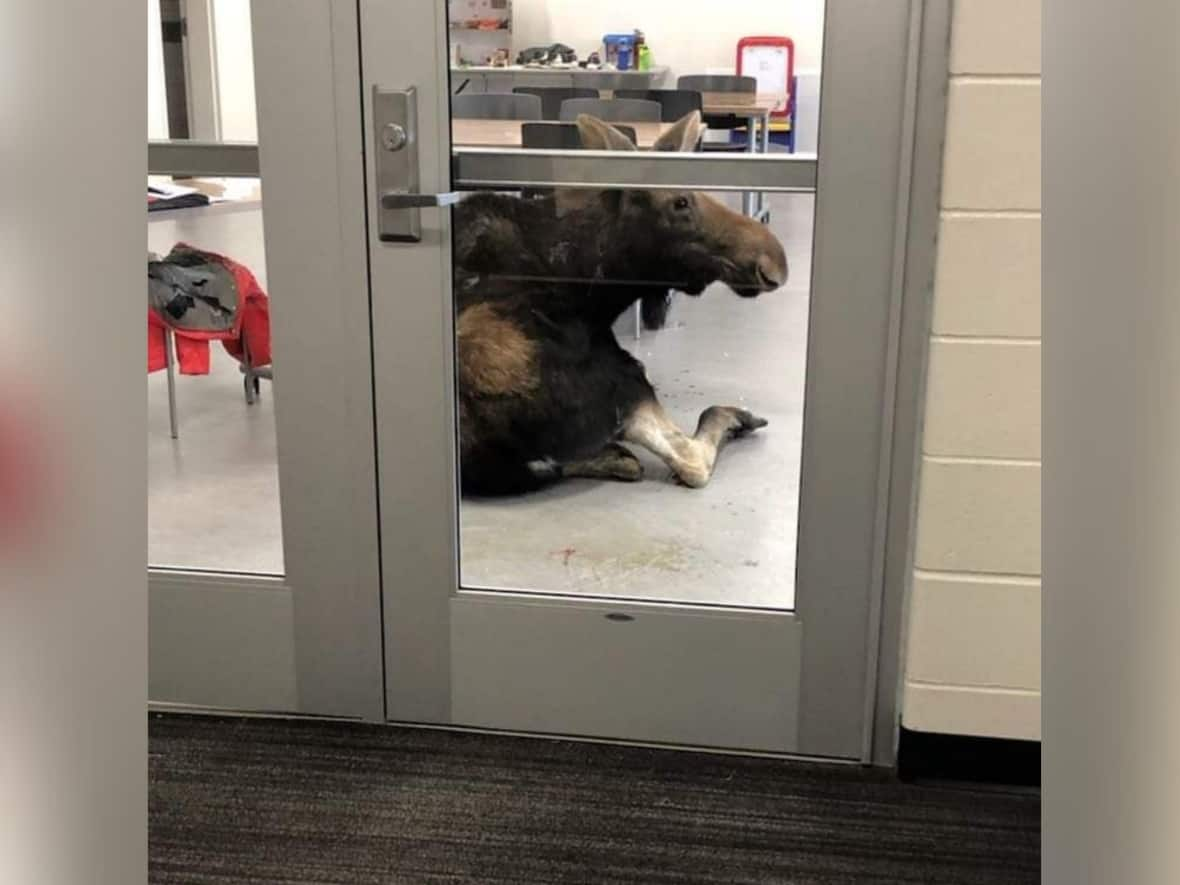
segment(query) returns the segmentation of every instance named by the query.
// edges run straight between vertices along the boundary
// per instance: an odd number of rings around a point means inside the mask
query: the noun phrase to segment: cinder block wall
[[[1040,740],[1040,498],[1041,450],[1040,193],[1041,9],[1038,0],[956,0],[953,21],[940,233],[929,356],[913,573],[909,608],[902,722],[909,729],[942,733]]]

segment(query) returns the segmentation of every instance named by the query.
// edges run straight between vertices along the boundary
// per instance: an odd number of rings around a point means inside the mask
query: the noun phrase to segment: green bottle
[[[638,70],[643,71],[649,71],[652,66],[652,54],[648,45],[644,43],[638,47]]]

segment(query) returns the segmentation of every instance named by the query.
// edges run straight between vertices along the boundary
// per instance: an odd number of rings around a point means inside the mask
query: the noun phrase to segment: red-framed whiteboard
[[[782,101],[771,114],[776,118],[787,118],[790,112],[790,85],[793,81],[794,71],[794,45],[791,37],[749,36],[739,39],[737,46],[736,71],[738,75],[755,77],[758,82],[757,93],[762,94],[776,94],[782,96]]]

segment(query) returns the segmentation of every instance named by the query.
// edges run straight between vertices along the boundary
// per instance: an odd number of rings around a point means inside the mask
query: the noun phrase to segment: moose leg
[[[587,459],[561,464],[561,473],[563,477],[573,477],[607,479],[612,479],[631,482],[641,480],[643,471],[642,466],[634,454],[618,443],[611,443],[595,456]]]
[[[679,480],[690,487],[699,488],[707,484],[712,474],[718,453],[729,440],[744,435],[766,425],[767,421],[745,410],[734,407],[713,406],[702,412],[695,435],[690,437],[678,428],[658,402],[653,399],[641,403],[624,422],[623,439],[646,448],[662,459],[673,471]]]

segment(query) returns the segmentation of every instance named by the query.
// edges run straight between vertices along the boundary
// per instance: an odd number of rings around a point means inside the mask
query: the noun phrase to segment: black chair
[[[583,147],[576,124],[555,122],[527,122],[522,124],[521,130],[522,136],[521,142],[523,148],[542,149],[558,149],[579,150]],[[633,143],[637,143],[637,136],[634,128],[627,125],[611,124]]]
[[[542,104],[538,97],[531,95],[519,95],[507,93],[481,93],[469,94],[451,95],[451,106],[453,118],[462,119],[542,120]]]
[[[560,116],[560,108],[563,101],[576,98],[599,98],[599,90],[591,88],[561,87],[514,87],[513,94],[521,94],[534,95],[541,99],[542,107],[542,120],[558,120]]]
[[[718,92],[757,93],[757,81],[754,77],[739,75],[684,75],[678,78],[678,89],[702,92]]]
[[[566,150],[581,150],[583,147],[577,126],[573,123],[549,122],[526,122],[521,125],[521,147],[527,149]],[[638,144],[635,128],[626,125],[612,124],[634,144]],[[552,193],[552,188],[523,188],[522,195],[526,197],[544,196]]]
[[[563,121],[573,121],[581,114],[589,114],[607,122],[661,122],[662,110],[658,102],[629,99],[602,99],[580,98],[563,101],[559,118]]]
[[[754,77],[731,75],[686,75],[678,78],[677,87],[682,90],[692,90],[701,93],[712,92],[757,93],[757,81]],[[704,121],[709,129],[721,131],[744,131],[749,127],[746,118],[730,114],[721,115],[704,115]],[[745,151],[745,145],[728,143],[711,143],[706,141],[703,145],[704,151]],[[753,133],[745,132],[746,139],[753,138]]]
[[[702,111],[702,100],[700,91],[681,89],[670,90],[658,89],[636,89],[632,90],[617,90],[613,93],[616,99],[634,99],[659,102],[662,112],[662,122],[673,123],[695,110]]]

